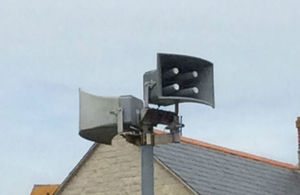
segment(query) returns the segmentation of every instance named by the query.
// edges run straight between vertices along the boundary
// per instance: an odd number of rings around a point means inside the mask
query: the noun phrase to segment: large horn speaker
[[[140,113],[143,106],[143,101],[132,96],[110,97],[96,96],[79,90],[80,100],[80,114],[79,133],[81,137],[94,141],[99,143],[110,144],[113,137],[118,134],[118,121],[123,127],[122,131],[126,131],[132,126],[138,126],[139,123]],[[119,117],[121,113],[122,117]]]

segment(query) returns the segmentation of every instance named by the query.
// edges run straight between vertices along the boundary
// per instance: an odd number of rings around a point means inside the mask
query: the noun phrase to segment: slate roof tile
[[[222,152],[219,148],[214,151],[213,147],[209,148],[199,146],[191,144],[182,143],[178,144],[171,144],[155,146],[154,151],[155,156],[166,166],[197,192],[202,195],[224,195],[228,194],[233,195],[249,194],[254,195],[281,195],[285,194],[292,195],[300,195],[300,173],[294,166],[254,156],[251,160],[252,156],[244,153],[240,156],[230,150]]]

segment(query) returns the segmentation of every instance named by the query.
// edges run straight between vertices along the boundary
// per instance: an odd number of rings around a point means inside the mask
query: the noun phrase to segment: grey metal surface
[[[109,126],[116,125],[116,117],[110,112],[115,111],[117,111],[119,107],[119,97],[107,97],[97,96],[81,91],[79,91],[80,99],[80,121],[79,125],[80,129],[86,129],[93,128],[99,126]]]
[[[300,172],[270,165],[265,163],[243,158],[225,153],[188,144],[182,143],[178,144],[172,144],[155,146],[154,151],[154,155],[175,173],[180,177],[191,187],[201,195],[300,195]]]
[[[149,93],[149,103],[166,106],[167,105],[184,102],[193,102],[205,104],[209,105],[214,107],[214,93],[213,70],[213,64],[210,62],[199,58],[188,56],[183,55],[167,54],[157,54],[157,69],[152,71],[146,72],[144,75],[144,84],[153,80],[156,84],[151,89]],[[189,93],[191,92],[186,90],[183,92],[179,92],[182,90],[193,87],[198,88],[197,93]],[[170,72],[173,72],[174,68],[178,69],[179,73],[174,74],[170,76]],[[175,83],[180,85],[179,89],[170,87]]]
[[[154,182],[153,155],[153,146],[151,145],[143,145],[145,146],[141,146],[142,162],[141,160],[142,172],[142,195],[153,195],[154,193]]]
[[[79,91],[80,99],[80,103],[79,130],[79,134],[84,138],[101,143],[110,144],[112,139],[117,133],[117,117],[111,112],[118,112],[119,106],[119,97],[105,97],[97,96],[83,92],[84,91]]]
[[[99,143],[110,144],[113,137],[118,134],[129,129],[129,126],[138,126],[140,119],[140,113],[143,107],[143,101],[133,96],[110,97],[96,96],[79,90],[80,100],[80,106],[79,129],[79,133],[82,137]]]
[[[120,106],[123,110],[123,121],[125,126],[127,125],[131,125],[138,126],[140,121],[140,114],[143,107],[143,101],[131,95],[126,95],[128,96],[120,96]],[[125,128],[127,128],[126,126]]]

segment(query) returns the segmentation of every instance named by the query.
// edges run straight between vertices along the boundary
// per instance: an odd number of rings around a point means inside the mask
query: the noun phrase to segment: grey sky
[[[297,162],[296,148],[297,142],[295,120],[300,114],[300,75],[299,55],[300,51],[300,1],[253,0],[249,1],[153,1],[149,3],[138,1],[119,1],[103,0],[81,1],[77,0],[53,1],[24,1],[11,0],[1,1],[0,12],[0,65],[1,69],[0,86],[0,120],[2,131],[0,138],[0,173],[1,177],[0,194],[29,194],[33,184],[44,183],[60,183],[67,175],[87,150],[91,143],[78,136],[78,88],[94,94],[106,96],[115,96],[131,94],[142,99],[142,73],[156,68],[156,52],[184,54],[204,58],[214,63],[215,83],[216,109],[196,104],[182,104],[180,108],[186,126],[183,132],[185,136],[278,160],[294,164]]]

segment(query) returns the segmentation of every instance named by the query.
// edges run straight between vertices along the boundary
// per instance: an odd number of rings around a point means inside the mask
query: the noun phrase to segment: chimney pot
[[[297,117],[296,124],[296,126],[298,130],[298,167],[300,170],[300,117]]]
[[[298,129],[299,131],[300,129],[300,117],[297,117],[296,126]]]

